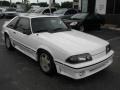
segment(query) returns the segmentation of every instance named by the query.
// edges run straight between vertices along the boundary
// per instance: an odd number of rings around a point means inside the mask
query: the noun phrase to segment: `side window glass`
[[[51,9],[51,13],[55,12],[56,10],[57,9],[53,8]]]
[[[78,12],[75,10],[71,10],[71,12],[70,10],[71,14],[76,14]]]
[[[75,10],[69,10],[64,14],[68,15],[72,15],[77,13],[77,11]]]
[[[14,29],[14,28],[17,23],[19,19],[19,17],[17,17],[6,26],[9,28]]]
[[[64,13],[66,14],[64,15],[70,15],[69,11],[68,11]]]
[[[29,19],[25,18],[20,18],[20,19],[16,27],[16,30],[24,34],[28,34],[27,35],[31,34],[30,23]]]
[[[51,10],[47,9],[45,10],[44,10],[43,14],[49,14],[51,12],[49,11]]]

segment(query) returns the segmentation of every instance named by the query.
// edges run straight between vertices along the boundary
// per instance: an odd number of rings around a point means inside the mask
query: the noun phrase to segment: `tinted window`
[[[44,10],[43,14],[46,14],[51,12],[49,11],[51,10],[47,9],[45,10]]]
[[[53,8],[51,9],[51,13],[55,12],[56,10],[57,9]]]
[[[56,32],[55,28],[56,29],[60,31],[64,31],[62,30],[67,31],[68,28],[63,22],[60,18],[52,17],[48,18],[50,17],[46,18],[48,17],[44,18],[33,18],[31,21],[33,33],[47,32],[54,32],[55,29],[55,33]]]
[[[7,27],[10,27],[8,28],[14,29],[15,26],[19,19],[19,17],[16,17],[14,20],[9,23]]]
[[[30,22],[29,19],[25,18],[20,18],[20,19],[16,27],[16,30],[23,33],[26,32],[31,32],[30,26]]]
[[[68,10],[65,14],[65,15],[69,15],[76,14],[78,12],[75,10]]]

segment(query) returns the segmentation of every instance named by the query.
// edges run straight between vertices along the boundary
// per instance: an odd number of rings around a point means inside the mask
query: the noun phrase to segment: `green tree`
[[[41,7],[46,7],[50,6],[46,3],[48,2],[41,2],[37,4]]]
[[[16,4],[23,4],[20,2],[16,2]]]
[[[31,3],[31,7],[33,5],[39,5],[36,3]]]
[[[0,1],[0,5],[3,6],[10,6],[10,2],[8,1]]]
[[[61,7],[59,3],[55,3],[54,6],[54,7],[59,8]]]
[[[65,2],[62,2],[61,5],[62,8],[72,8],[73,6],[73,2],[67,2],[69,1]]]
[[[24,4],[29,4],[29,0],[24,0]]]
[[[23,3],[25,7],[25,11],[28,11],[30,9],[31,5],[29,4],[29,0],[24,0],[24,2]]]

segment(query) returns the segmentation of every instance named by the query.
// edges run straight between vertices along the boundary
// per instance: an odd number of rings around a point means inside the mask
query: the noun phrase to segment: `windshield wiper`
[[[53,29],[52,32],[57,32],[66,31],[70,31],[72,29],[68,28],[55,28],[57,29]]]

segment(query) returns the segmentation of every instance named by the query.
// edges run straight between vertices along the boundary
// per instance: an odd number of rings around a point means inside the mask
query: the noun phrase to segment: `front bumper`
[[[91,75],[96,73],[106,68],[110,65],[112,64],[113,60],[113,52],[114,54],[113,50],[110,55],[109,53],[109,56],[108,56],[103,60],[99,62],[88,66],[77,68],[71,67],[67,65],[57,62],[55,62],[57,69],[58,73],[59,73],[66,76],[70,77],[74,79],[79,79],[84,78]]]

